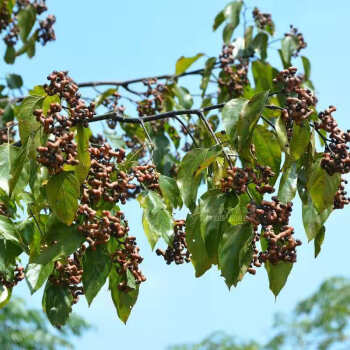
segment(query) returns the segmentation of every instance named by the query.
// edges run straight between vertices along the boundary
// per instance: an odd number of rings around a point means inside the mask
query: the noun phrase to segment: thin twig
[[[36,225],[41,235],[41,236],[45,236],[44,235],[37,220],[32,211],[30,207],[28,209],[30,213],[30,214],[33,218]]]
[[[191,133],[190,131],[185,124],[178,116],[174,116],[174,120],[175,118],[181,125],[186,132],[187,136],[188,134],[192,140],[192,141],[196,148],[198,148],[198,145],[195,139]]]
[[[260,115],[261,119],[263,120],[268,124],[275,130],[276,130],[276,128],[274,124],[263,116],[264,115]]]
[[[193,75],[199,75],[203,73],[204,69],[205,68],[203,68],[195,70],[186,72],[176,75],[177,74],[172,75],[168,74],[148,77],[146,77],[134,79],[123,81],[95,81],[79,83],[78,87],[82,88],[86,87],[101,86],[106,85],[121,86],[125,87],[131,84],[140,83],[144,81],[156,79],[159,80],[166,80],[175,79],[186,76]],[[218,68],[218,63],[220,62],[216,62],[214,68]]]

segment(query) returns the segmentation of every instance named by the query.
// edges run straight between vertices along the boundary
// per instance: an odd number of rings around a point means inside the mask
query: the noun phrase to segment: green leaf
[[[284,203],[288,203],[288,202],[292,201],[295,196],[297,188],[297,176],[298,178],[297,163],[295,162],[290,160],[286,160],[285,164],[284,164],[282,172],[282,176],[279,187],[278,196],[279,200]]]
[[[200,231],[203,239],[206,245],[207,252],[212,264],[217,264],[218,258],[218,249],[219,243],[228,220],[230,209],[235,207],[238,201],[236,195],[232,193],[224,193],[219,190],[212,190],[205,193],[200,200]]]
[[[223,40],[226,45],[229,45],[231,43],[231,39],[235,28],[234,27],[231,23],[227,23],[225,27],[224,26],[223,35]]]
[[[160,174],[159,177],[159,184],[162,195],[167,206],[170,211],[174,208],[181,208],[183,204],[182,201],[180,191],[178,187],[175,179]]]
[[[5,54],[4,59],[7,64],[13,64],[15,62],[16,56],[16,52],[14,47],[12,46],[7,46]]]
[[[27,40],[28,36],[32,29],[35,23],[36,17],[36,13],[35,8],[31,5],[30,5],[20,11],[17,16],[18,21],[19,33],[21,39],[24,44]]]
[[[187,69],[201,57],[204,55],[201,53],[198,54],[192,57],[185,57],[183,56],[178,59],[176,63],[175,75],[179,75],[184,73]]]
[[[186,221],[186,240],[188,249],[191,255],[191,261],[195,269],[195,275],[197,278],[203,275],[211,266],[211,262],[208,256],[207,252],[206,245],[202,237],[200,229],[200,210],[198,205],[195,210],[193,214],[188,214]]]
[[[265,267],[268,275],[269,281],[269,287],[275,296],[276,298],[284,286],[292,269],[293,265],[292,263],[286,262],[278,262],[277,264],[273,264],[268,261],[265,263]]]
[[[256,94],[252,97],[247,104],[245,104],[241,112],[237,127],[239,139],[239,151],[243,158],[248,159],[250,158],[250,147],[253,131],[258,121],[267,101],[269,92],[267,91]]]
[[[309,241],[315,239],[319,234],[324,224],[329,216],[333,210],[333,205],[327,208],[321,213],[318,212],[314,205],[310,196],[308,196],[308,200],[306,203],[302,202],[302,214],[303,222],[306,234]]]
[[[276,120],[275,125],[275,127],[277,135],[281,148],[282,149],[283,149],[286,154],[289,154],[289,144],[286,127],[284,122],[280,115]]]
[[[288,68],[291,64],[291,59],[292,55],[296,52],[298,45],[298,41],[296,37],[294,36],[285,36],[282,41],[281,55],[283,59],[284,67],[284,68]]]
[[[325,227],[323,226],[320,230],[319,232],[315,238],[314,242],[315,254],[315,259],[318,256],[321,250],[321,247],[323,243],[325,236]]]
[[[130,315],[131,311],[137,300],[139,291],[139,285],[137,288],[127,292],[120,291],[118,287],[119,284],[122,280],[120,275],[118,275],[115,269],[112,269],[109,278],[109,289],[110,289],[113,302],[116,308],[119,319],[126,324],[127,321]]]
[[[280,171],[281,159],[281,149],[278,141],[274,133],[270,131],[265,127],[261,125],[257,125],[253,133],[253,137],[252,141],[255,146],[256,152],[256,157],[259,164],[271,167],[271,169],[276,173],[276,179]]]
[[[308,81],[310,79],[311,69],[311,64],[308,58],[304,56],[301,57],[302,60],[304,71],[305,80]]]
[[[319,213],[333,205],[334,197],[339,187],[340,181],[340,174],[335,174],[331,176],[323,169],[321,168],[320,163],[321,159],[317,159],[314,163],[311,169],[309,179],[307,183],[307,189],[308,189],[313,203]]]
[[[78,154],[77,159],[79,160],[79,164],[75,167],[75,171],[78,179],[79,179],[80,183],[84,182],[89,172],[91,163],[90,154],[88,150],[89,148],[89,140],[92,134],[91,130],[78,124],[77,129],[77,133],[76,137],[77,145],[77,150]]]
[[[296,161],[303,155],[304,155],[309,144],[311,136],[310,133],[310,127],[307,125],[299,125],[295,124],[293,127],[293,134],[290,143],[290,156]]]
[[[19,122],[19,129],[20,137],[23,144],[29,136],[31,134],[39,129],[40,125],[37,121],[33,113],[35,109],[41,108],[44,97],[42,96],[27,96],[22,102],[20,106],[17,114],[17,118]]]
[[[13,148],[14,147],[9,144],[4,144],[0,145],[0,187],[5,193],[9,195],[10,191],[9,183],[11,168],[11,162],[12,154],[14,150]]]
[[[245,273],[251,261],[253,252],[252,242],[254,235],[251,225],[247,223],[241,225],[231,226],[227,225],[224,233],[219,245],[218,253],[219,261],[219,267],[227,285],[230,288],[233,284],[235,287],[241,278],[241,275]]]
[[[266,60],[267,54],[268,36],[269,35],[264,32],[259,32],[255,37],[252,42],[251,45],[254,50],[258,52],[260,56],[262,61]]]
[[[42,301],[43,309],[52,325],[58,328],[62,326],[68,321],[69,315],[72,310],[72,306],[73,298],[71,293],[68,287],[58,285],[54,285],[49,282],[47,282]]]
[[[90,305],[95,297],[103,286],[104,285],[109,274],[112,266],[111,259],[104,245],[97,245],[95,250],[91,249],[91,247],[87,249],[85,254],[83,257],[83,273],[82,280],[84,289],[84,293],[88,303]]]
[[[236,225],[240,225],[246,223],[247,208],[247,204],[251,201],[248,195],[247,194],[243,194],[239,196],[238,197],[238,202],[236,206],[232,209],[230,210],[228,222],[232,225],[234,226]]]
[[[10,300],[11,298],[12,293],[12,289],[7,288],[5,285],[1,285],[0,283],[0,309],[6,306]]]
[[[195,207],[198,188],[201,178],[201,174],[196,174],[197,171],[205,161],[207,166],[208,166],[215,161],[216,157],[222,153],[221,147],[214,147],[210,149],[202,148],[197,148],[192,150],[187,153],[180,164],[178,173],[177,178],[177,183],[183,200],[186,206],[192,211]]]
[[[51,209],[60,220],[67,225],[71,225],[75,217],[78,206],[78,199],[80,196],[80,185],[78,180],[73,172],[63,172],[53,176],[49,180],[47,186],[47,196],[49,204]]]
[[[216,15],[213,26],[213,31],[215,31],[225,20],[225,16],[224,11],[221,11]]]
[[[11,222],[7,217],[0,215],[0,237],[5,239],[6,240],[14,243],[18,245],[20,245],[20,239],[19,234],[14,223]]]
[[[54,265],[52,261],[45,265],[32,263],[28,264],[28,265],[25,272],[26,280],[27,283],[30,290],[31,294],[33,294],[38,290],[39,290],[44,283],[52,272]]]
[[[33,142],[33,138],[32,137],[28,137],[18,150],[15,151],[13,157],[13,161],[11,161],[10,171],[9,186],[9,192],[10,196],[11,196],[15,189],[19,179],[20,179],[21,174],[23,174],[23,169],[28,159],[29,153]]]
[[[55,261],[61,258],[65,258],[74,252],[81,245],[84,240],[84,236],[80,234],[76,227],[71,226],[67,226],[56,220],[53,224],[49,226],[48,231],[45,236],[48,247],[43,249],[39,255],[32,258],[30,262],[31,263],[46,265],[51,261]]]
[[[223,12],[224,12],[224,16],[227,21],[232,25],[233,29],[233,30],[239,25],[240,21],[240,14],[243,2],[241,1],[233,1],[226,6]]]
[[[178,87],[176,84],[173,89],[173,90],[175,94],[178,98],[180,106],[184,108],[185,109],[189,109],[192,107],[193,103],[193,99],[188,89],[184,87]]]
[[[222,121],[227,134],[230,138],[231,143],[234,143],[237,136],[237,126],[240,119],[240,116],[243,109],[248,102],[248,100],[243,98],[237,98],[233,99],[226,103],[222,111]]]
[[[23,85],[23,81],[21,76],[17,74],[8,74],[6,77],[6,79],[7,85],[9,89],[18,89],[22,87]]]
[[[211,74],[216,62],[216,57],[211,57],[207,59],[203,73],[202,80],[200,86],[200,87],[202,91],[202,97],[204,97],[208,86]]]
[[[144,210],[142,220],[145,233],[150,244],[152,249],[153,249],[159,238],[162,237],[168,245],[170,242],[170,238],[173,233],[173,220],[159,194],[153,191],[148,191],[148,192],[140,194],[137,199]]]
[[[276,75],[279,72],[269,64],[268,63],[257,60],[257,61],[252,62],[252,71],[254,79],[255,84],[255,88],[257,92],[270,90],[273,89],[273,80]]]
[[[58,94],[55,94],[51,96],[49,95],[44,98],[42,105],[43,114],[46,116],[48,111],[50,108],[51,104],[55,103],[59,103],[60,105],[60,98]],[[40,95],[41,97],[41,94]]]

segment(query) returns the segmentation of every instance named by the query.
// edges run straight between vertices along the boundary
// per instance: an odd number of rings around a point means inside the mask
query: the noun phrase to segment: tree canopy
[[[24,300],[17,298],[13,298],[5,307],[0,310],[0,345],[2,350],[43,350],[74,349],[71,342],[72,336],[78,337],[90,327],[83,319],[73,314],[65,326],[54,333],[42,311],[30,308],[25,304]]]
[[[179,58],[170,74],[119,81],[75,82],[67,71],[52,71],[42,83],[23,94],[23,78],[17,73],[6,75],[6,84],[0,86],[0,287],[0,306],[6,305],[15,286],[25,279],[32,294],[44,287],[43,308],[50,322],[57,327],[64,325],[81,294],[90,305],[106,281],[119,317],[125,323],[138,297],[140,285],[147,280],[140,268],[143,259],[135,237],[122,208],[127,201],[137,200],[143,213],[142,224],[151,248],[168,264],[192,263],[198,278],[213,266],[217,266],[228,287],[237,286],[247,273],[253,274],[263,265],[269,277],[270,288],[276,297],[284,286],[297,258],[297,251],[303,240],[314,241],[316,258],[319,253],[326,233],[325,222],[334,210],[342,209],[350,202],[346,196],[344,175],[350,171],[349,143],[350,131],[342,131],[334,118],[335,107],[331,106],[324,111],[317,111],[317,99],[311,79],[311,62],[301,52],[307,45],[301,32],[293,26],[282,38],[275,38],[275,27],[272,16],[255,8],[252,13],[253,25],[247,25],[247,5],[242,1],[233,1],[217,14],[213,23],[213,31],[222,30],[223,47],[221,52],[212,56],[201,53]],[[53,14],[41,19],[47,8],[44,0],[1,0],[0,5],[0,31],[6,47],[4,61],[11,65],[22,53],[32,57],[37,43],[45,44],[55,39]],[[289,224],[293,201],[299,195],[306,237]],[[268,62],[271,45],[279,45],[280,67],[275,67]],[[200,95],[186,86],[184,78],[199,78]],[[96,133],[95,124],[103,124],[103,135]],[[179,209],[186,209],[187,217],[178,218]],[[238,35],[241,26],[244,34]]]
[[[350,302],[350,283],[349,279],[338,277],[333,277],[323,282],[317,291],[297,304],[292,313],[275,315],[275,321],[265,343],[259,342],[252,340],[243,341],[237,337],[230,336],[222,332],[216,332],[206,338],[197,344],[174,345],[169,347],[168,350],[262,350],[275,350],[296,349],[319,350],[346,349],[349,345],[349,328]]]

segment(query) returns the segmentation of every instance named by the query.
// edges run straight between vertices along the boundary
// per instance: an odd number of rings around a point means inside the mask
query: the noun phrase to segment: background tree
[[[26,96],[20,95],[23,82],[19,74],[8,75],[3,89],[0,158],[1,215],[0,221],[2,305],[7,304],[15,285],[25,278],[33,294],[45,284],[43,307],[51,323],[59,327],[67,321],[73,305],[83,293],[90,304],[108,278],[112,298],[121,321],[126,322],[137,299],[140,284],[146,280],[139,266],[142,261],[135,237],[129,234],[129,224],[120,207],[136,197],[143,211],[143,227],[152,249],[162,240],[168,247],[155,250],[168,264],[192,262],[197,278],[216,264],[229,287],[236,286],[246,273],[255,274],[257,268],[264,265],[269,277],[271,289],[276,296],[284,285],[296,259],[296,248],[301,245],[289,223],[294,198],[298,194],[303,204],[302,215],[307,238],[315,241],[315,256],[319,254],[325,233],[324,223],[334,209],[341,209],[349,202],[340,176],[350,171],[348,147],[350,132],[341,130],[333,117],[335,107],[331,106],[323,112],[316,111],[317,100],[310,78],[310,61],[303,55],[298,65],[303,67],[303,75],[291,64],[306,46],[303,36],[294,26],[282,39],[273,39],[275,27],[271,15],[253,9],[254,25],[247,26],[244,1],[233,1],[215,17],[213,29],[223,28],[223,50],[218,56],[208,58],[201,69],[190,70],[191,65],[203,59],[203,53],[177,60],[174,74],[123,81],[95,81],[76,84],[66,72],[53,72],[48,77],[48,84],[32,88]],[[4,40],[15,57],[23,52],[14,48],[20,38],[28,55],[28,42],[38,16],[46,6],[43,1],[2,1],[2,32],[11,34],[16,41]],[[280,42],[281,72],[267,62],[270,44]],[[198,97],[182,83],[185,76],[199,76],[201,93]],[[91,126],[103,121],[112,129],[99,136]],[[185,206],[188,212],[186,220],[173,220],[177,210]],[[242,17],[244,37],[233,37]],[[25,269],[17,264],[21,258],[28,263]],[[44,36],[54,38],[51,25]],[[197,199],[200,184],[203,195]],[[112,148],[105,138],[119,148]],[[126,109],[123,103],[134,106]]]
[[[350,343],[349,336],[350,296],[350,280],[345,278],[335,277],[324,282],[314,294],[298,303],[291,314],[276,314],[275,321],[271,329],[271,334],[273,334],[265,344],[249,341],[243,342],[235,337],[230,336],[220,332],[213,333],[198,344],[178,345],[172,346],[167,349],[172,350],[210,350],[214,349],[225,350],[256,350],[263,349],[267,350],[302,349],[328,350],[333,349],[347,349]]]
[[[46,318],[42,311],[29,308],[22,299],[17,298],[13,298],[5,307],[0,310],[0,343],[1,349],[8,350],[14,350],[18,349],[25,350],[44,350],[73,349],[71,342],[72,336],[80,337],[84,331],[91,327],[81,318],[73,314],[65,326],[54,332],[48,323]]]

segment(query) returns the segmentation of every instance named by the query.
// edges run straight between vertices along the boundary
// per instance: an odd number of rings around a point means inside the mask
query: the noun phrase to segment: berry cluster
[[[118,238],[123,238],[128,234],[129,230],[128,224],[125,218],[123,213],[119,211],[114,215],[109,211],[106,210],[102,211],[103,217],[99,218],[94,210],[86,204],[81,204],[78,209],[78,214],[81,214],[83,216],[84,220],[82,224],[78,226],[78,230],[85,236],[87,241],[92,249],[96,249],[96,245],[105,244],[109,241],[111,237]]]
[[[116,163],[121,163],[125,157],[125,153],[124,149],[119,149],[113,150],[108,143],[105,143],[101,146],[90,147],[89,151],[91,158],[91,166],[85,182],[83,185],[83,190],[82,203],[92,205],[97,203],[101,199],[108,202],[115,203],[120,202],[125,204],[131,190],[135,189],[136,185],[131,183],[133,177],[120,170],[116,170]]]
[[[255,7],[252,13],[254,19],[258,27],[258,28],[263,29],[267,26],[273,27],[274,25],[273,23],[271,14],[267,13],[263,13],[256,7]]]
[[[274,80],[274,83],[278,83],[282,84],[282,91],[292,95],[286,97],[286,107],[282,111],[281,116],[286,125],[288,136],[290,139],[292,135],[293,124],[294,122],[299,125],[310,118],[310,116],[314,113],[313,108],[317,103],[317,99],[314,95],[311,90],[307,89],[301,87],[302,79],[301,77],[296,76],[297,69],[294,67],[290,67],[280,72]]]
[[[248,211],[246,218],[246,220],[252,224],[255,234],[252,244],[253,252],[253,258],[248,272],[252,274],[256,272],[254,267],[260,267],[262,263],[268,261],[275,265],[278,261],[296,262],[296,247],[301,245],[301,241],[295,240],[293,236],[294,230],[293,228],[289,226],[289,220],[292,210],[292,203],[282,204],[276,197],[272,197],[272,201],[267,201],[263,200],[259,205],[254,202],[250,202],[247,207]],[[267,246],[266,250],[259,252],[255,245],[259,241],[261,236],[266,240]],[[260,225],[261,227],[261,233],[257,232]]]
[[[120,245],[120,249],[116,250],[116,252],[112,254],[112,260],[116,265],[116,267],[118,274],[123,276],[123,280],[119,283],[118,287],[121,291],[125,292],[129,291],[127,271],[131,272],[135,280],[136,284],[139,284],[146,281],[146,277],[142,273],[139,268],[139,264],[142,263],[143,259],[139,254],[140,248],[136,244],[136,237],[128,236],[122,241],[118,241]]]
[[[10,280],[8,280],[4,274],[0,274],[0,285],[4,285],[5,286],[9,289],[11,289],[15,286],[21,281],[25,278],[24,272],[24,268],[23,267],[19,267],[16,263],[15,271],[14,269],[14,275],[12,279]]]
[[[231,45],[224,45],[221,53],[219,57],[220,65],[222,69],[219,76],[218,83],[220,91],[224,91],[228,93],[230,97],[236,97],[242,95],[244,90],[244,87],[249,84],[248,75],[248,63],[241,59],[237,59],[240,61],[236,64],[234,64],[235,59],[234,54],[234,45],[230,44]]]
[[[345,188],[344,184],[347,184],[348,182],[346,180],[342,179],[337,192],[336,193],[334,200],[334,209],[343,209],[346,204],[347,206],[350,202],[350,197],[346,197],[347,193],[345,190]]]
[[[244,168],[235,167],[227,170],[227,176],[221,179],[221,190],[224,192],[233,192],[239,195],[245,193],[247,190],[247,186],[251,183],[256,184],[256,190],[262,194],[267,193],[274,193],[274,188],[268,183],[275,175],[269,166],[264,167],[257,164],[255,171],[251,168]]]
[[[145,187],[151,190],[158,191],[159,193],[159,176],[156,170],[156,166],[153,164],[149,164],[145,165],[142,165],[136,166],[132,168],[132,171],[138,182]]]
[[[40,146],[37,148],[38,154],[37,161],[47,167],[50,174],[56,174],[62,171],[65,164],[74,165],[80,164],[76,158],[77,154],[77,146],[74,140],[74,133],[70,129],[72,122],[65,116],[60,114],[62,108],[60,104],[56,103],[52,103],[49,109],[46,117],[41,109],[34,110],[34,114],[38,122],[42,125],[45,133],[50,135],[50,139],[45,146]]]
[[[6,205],[4,204],[6,203],[0,202],[0,215],[4,216],[8,216],[8,210]]]
[[[73,126],[77,124],[82,124],[86,127],[88,126],[88,122],[92,119],[95,113],[95,104],[91,103],[88,107],[85,103],[80,97],[81,97],[78,91],[78,87],[72,79],[68,75],[68,71],[63,71],[59,72],[55,71],[46,78],[50,81],[50,84],[44,86],[46,93],[51,96],[58,94],[60,98],[65,100],[67,102],[69,113],[69,119]]]
[[[72,257],[68,257],[65,262],[56,261],[54,267],[55,271],[49,276],[49,280],[52,284],[56,285],[60,285],[69,288],[73,298],[73,304],[77,303],[80,295],[84,294],[83,288],[81,285],[83,270],[80,260],[83,253],[83,250],[79,250],[73,254]]]
[[[167,264],[169,265],[173,262],[178,265],[179,264],[187,263],[191,261],[190,253],[187,249],[186,236],[185,228],[186,222],[183,220],[176,220],[174,224],[174,235],[173,240],[171,245],[169,245],[165,251],[158,249],[156,250],[156,254],[163,257]]]
[[[318,117],[321,122],[319,123],[315,123],[315,127],[318,131],[320,129],[326,131],[329,135],[330,143],[325,142],[325,151],[321,163],[321,167],[327,171],[329,175],[333,175],[335,173],[339,173],[344,174],[350,172],[350,157],[349,148],[347,144],[350,140],[350,129],[345,132],[339,128],[337,123],[332,114],[337,109],[333,106],[330,106],[326,111],[319,113]]]
[[[138,103],[137,109],[139,116],[145,116],[152,115],[162,110],[164,98],[164,95],[168,90],[167,86],[163,84],[157,82],[157,79],[151,79],[147,80],[144,80],[143,83],[147,88],[146,92],[144,94],[146,98]]]
[[[5,127],[0,129],[0,145],[6,143],[12,143],[16,134],[16,132],[14,129],[14,127],[13,122],[7,122],[5,125]],[[0,116],[2,115],[1,111],[4,112],[2,111],[4,110],[0,110]]]
[[[56,21],[56,17],[53,15],[49,15],[46,19],[39,22],[39,26],[37,40],[39,42],[44,46],[49,42],[51,41],[55,41],[56,39],[55,31],[54,31],[53,27]]]
[[[297,31],[299,30],[292,25],[290,27],[290,32],[285,34],[286,37],[290,36],[291,37],[295,37],[297,41],[298,44],[294,56],[297,56],[300,52],[301,50],[306,48],[307,47],[307,43],[305,41],[302,33],[301,33]]]
[[[15,46],[19,39],[19,33],[20,31],[18,23],[18,16],[21,10],[30,6],[34,9],[35,12],[38,16],[47,11],[47,7],[44,0],[36,0],[32,1],[28,0],[17,0],[14,5],[12,9],[12,17],[9,11],[9,0],[3,0],[0,6],[0,32],[5,31],[4,41],[7,46]],[[39,21],[39,28],[35,31],[37,31],[36,41],[40,42],[42,45],[46,45],[47,42],[52,41],[56,39],[55,34],[53,27],[56,20],[54,15],[50,15],[44,20]]]
[[[120,116],[124,116],[123,115],[125,111],[125,107],[123,106],[118,106],[120,98],[121,100],[121,96],[116,90],[112,95],[107,98],[103,100],[102,105],[108,109],[110,111],[116,112],[115,113]],[[112,129],[116,129],[117,123],[115,119],[108,119],[107,122],[108,127]]]

